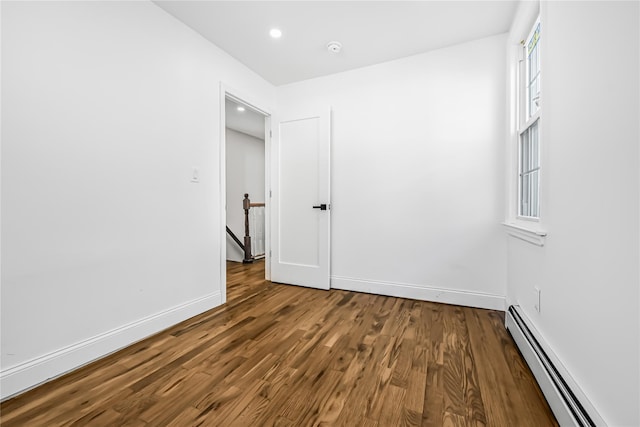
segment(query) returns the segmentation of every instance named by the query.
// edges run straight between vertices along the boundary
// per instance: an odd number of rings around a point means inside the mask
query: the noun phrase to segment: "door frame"
[[[221,299],[223,304],[227,302],[226,246],[227,242],[226,223],[226,202],[227,198],[226,191],[226,109],[225,100],[228,98],[256,112],[265,116],[265,200],[265,280],[271,280],[271,202],[270,196],[271,182],[271,160],[272,134],[271,130],[272,116],[270,109],[256,102],[250,97],[220,81],[220,118],[219,175],[221,201],[220,206],[220,265]]]

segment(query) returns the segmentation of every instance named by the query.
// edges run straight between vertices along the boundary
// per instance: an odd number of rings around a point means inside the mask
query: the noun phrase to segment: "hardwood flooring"
[[[1,426],[56,426],[60,425],[133,426],[537,426],[557,425],[531,374],[505,328],[501,312],[336,290],[324,291],[264,282],[264,263],[250,265],[228,264],[228,303],[1,404]]]

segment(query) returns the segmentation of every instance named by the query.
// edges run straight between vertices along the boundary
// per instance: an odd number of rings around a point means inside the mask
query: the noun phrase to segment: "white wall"
[[[552,351],[605,422],[612,426],[636,426],[640,424],[639,403],[640,328],[638,320],[639,306],[639,153],[640,130],[639,81],[639,7],[637,2],[544,2],[541,9],[542,49],[541,187],[541,219],[548,236],[544,247],[538,247],[514,238],[508,240],[508,293],[510,303],[520,305]],[[534,308],[534,285],[541,288],[541,309],[539,314]]]
[[[265,105],[274,104],[275,88],[153,4],[145,2],[2,2],[2,277],[1,300],[2,393],[4,397],[135,341],[160,329],[221,303],[221,252],[224,239],[220,184],[220,80]],[[200,184],[190,183],[192,166],[200,167]]]
[[[244,219],[243,200],[244,194],[248,192],[251,202],[265,202],[265,141],[237,131],[226,128],[226,172],[227,210],[226,223],[239,239],[243,242],[244,230]],[[244,253],[231,238],[227,235],[227,260],[242,261],[244,257]]]
[[[332,106],[332,234],[331,283],[334,287],[503,309],[506,281],[505,239],[499,224],[503,220],[504,198],[503,150],[505,105],[505,36],[501,35],[369,67],[288,85],[277,88],[278,113],[282,115],[310,105]]]

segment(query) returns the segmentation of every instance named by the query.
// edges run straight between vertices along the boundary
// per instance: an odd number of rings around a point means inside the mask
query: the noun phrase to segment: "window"
[[[540,31],[540,24],[538,21],[528,38],[525,48],[526,50],[526,77],[527,109],[527,119],[531,118],[539,109],[540,83],[540,51],[539,47]]]
[[[540,164],[539,163],[538,134],[538,121],[536,121],[522,133],[520,137],[520,145],[519,150],[520,154],[519,177],[519,184],[520,199],[519,214],[524,217],[539,218],[539,198],[538,189]]]
[[[520,93],[524,93],[524,104],[520,110],[521,112],[518,153],[518,216],[527,219],[538,219],[540,214],[539,203],[540,159],[539,128],[540,112],[540,23],[537,19],[523,46],[525,62],[524,72],[520,79],[522,87]]]

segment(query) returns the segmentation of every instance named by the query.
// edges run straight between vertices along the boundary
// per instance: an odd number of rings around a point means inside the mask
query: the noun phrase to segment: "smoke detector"
[[[342,45],[341,43],[336,41],[332,41],[327,44],[327,48],[329,52],[334,53],[339,53],[342,47]]]

